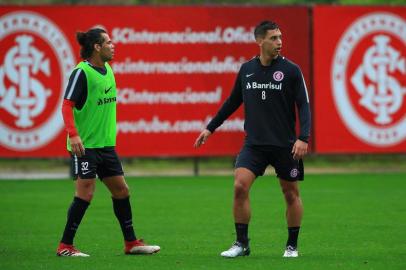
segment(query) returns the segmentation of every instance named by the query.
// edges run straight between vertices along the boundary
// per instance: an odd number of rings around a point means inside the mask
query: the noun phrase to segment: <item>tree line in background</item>
[[[302,5],[317,4],[361,5],[405,5],[405,0],[309,0],[237,0],[0,0],[0,5],[8,4],[21,5],[34,5],[57,4],[67,4],[90,5],[150,5],[154,4],[165,5],[215,5],[228,4],[251,5],[287,5],[298,4]]]

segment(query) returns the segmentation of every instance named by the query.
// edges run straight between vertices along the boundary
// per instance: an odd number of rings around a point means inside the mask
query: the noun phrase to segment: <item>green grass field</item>
[[[301,188],[305,211],[299,242],[300,258],[283,259],[282,254],[287,235],[284,217],[284,202],[275,176],[261,177],[254,185],[251,193],[252,217],[250,226],[251,256],[232,259],[220,258],[219,253],[230,246],[234,239],[234,226],[231,213],[233,177],[143,177],[127,179],[131,190],[134,219],[137,236],[151,243],[160,245],[162,249],[160,253],[150,256],[124,256],[121,232],[114,216],[109,195],[102,183],[98,183],[95,197],[78,231],[75,243],[82,251],[91,254],[90,258],[59,258],[54,254],[65,222],[67,208],[72,199],[73,185],[70,180],[52,181],[0,181],[0,269],[78,269],[235,269],[382,269],[389,270],[406,269],[406,205],[404,200],[406,193],[406,173],[389,173],[385,174],[308,175]]]

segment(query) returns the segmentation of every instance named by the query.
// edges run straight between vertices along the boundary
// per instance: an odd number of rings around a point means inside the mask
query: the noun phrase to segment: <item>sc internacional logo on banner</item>
[[[386,147],[395,145],[406,139],[406,31],[406,24],[404,19],[394,14],[386,12],[373,12],[361,17],[348,27],[338,43],[332,63],[332,85],[334,101],[340,116],[342,120],[351,133],[365,143],[378,147]]]
[[[67,84],[70,73],[74,66],[75,61],[70,44],[59,27],[47,18],[37,13],[26,11],[18,11],[3,15],[0,19],[0,43],[2,54],[0,58],[0,110],[2,115],[0,123],[0,145],[15,151],[30,151],[42,147],[51,141],[63,129],[63,122],[60,110],[63,99],[64,88]]]

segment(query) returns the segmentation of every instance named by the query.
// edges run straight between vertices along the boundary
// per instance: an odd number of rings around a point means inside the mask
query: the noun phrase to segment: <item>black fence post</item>
[[[194,176],[199,176],[199,157],[194,157],[194,159],[192,160],[194,160],[193,164],[194,164],[193,170],[194,172]]]

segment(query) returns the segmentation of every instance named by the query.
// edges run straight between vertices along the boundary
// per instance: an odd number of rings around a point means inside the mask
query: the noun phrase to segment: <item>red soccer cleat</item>
[[[57,249],[57,253],[56,254],[57,256],[76,257],[89,257],[90,255],[83,253],[76,249],[73,245],[69,245],[62,243],[60,243]]]
[[[148,245],[144,243],[142,239],[137,239],[139,240],[129,241],[131,242],[125,241],[125,251],[124,249],[125,254],[151,254],[156,253],[160,251],[160,247],[158,246]]]

